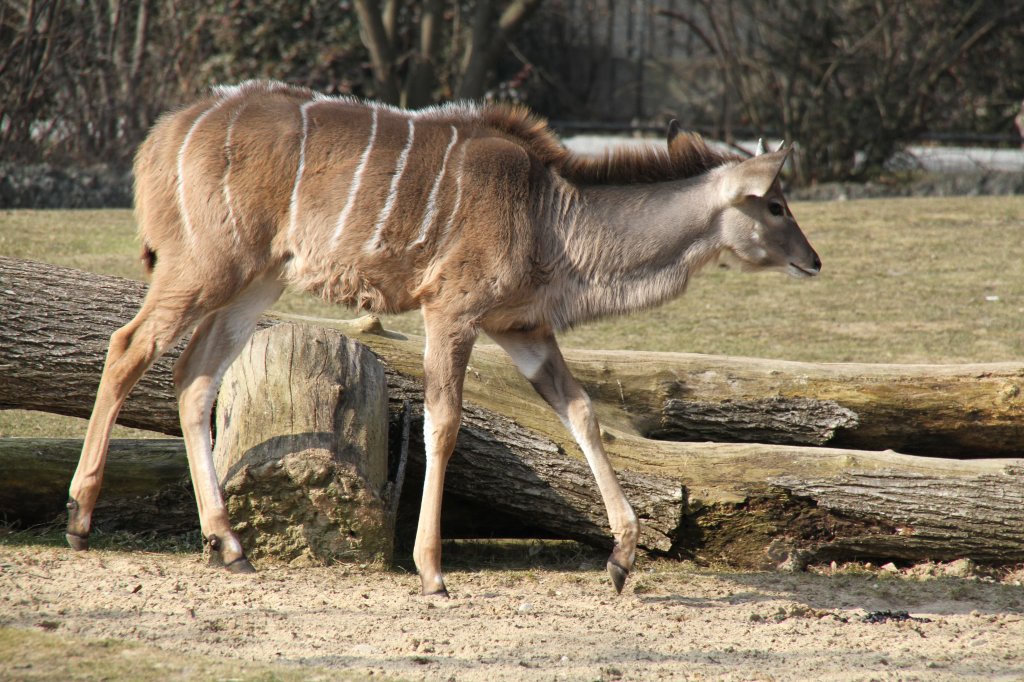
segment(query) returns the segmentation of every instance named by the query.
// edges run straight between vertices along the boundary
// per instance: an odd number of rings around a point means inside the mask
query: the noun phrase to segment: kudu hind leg
[[[283,287],[276,278],[270,277],[251,283],[230,305],[212,313],[199,324],[187,348],[175,365],[174,376],[183,435],[204,538],[210,550],[211,563],[223,566],[233,573],[251,573],[255,570],[246,557],[242,545],[232,530],[213,460],[211,432],[210,428],[213,403],[224,374],[251,336],[260,313],[272,304],[281,294]]]
[[[497,334],[488,333],[510,355],[519,370],[531,383],[540,396],[551,406],[572,434],[583,452],[594,475],[606,509],[615,544],[607,563],[607,569],[616,591],[620,593],[634,563],[639,531],[639,522],[621,487],[601,442],[599,425],[588,395],[570,372],[553,336],[509,332]]]
[[[165,305],[158,289],[154,287],[147,296],[135,318],[112,335],[80,459],[69,489],[67,533],[66,537],[70,545],[77,550],[87,550],[92,517],[100,490],[111,431],[121,408],[131,390],[155,360],[176,342],[194,319],[186,310],[176,310]]]
[[[461,420],[462,391],[466,369],[476,334],[470,327],[449,327],[424,310],[427,344],[424,354],[424,437],[426,466],[422,499],[413,554],[416,567],[421,579],[423,595],[448,596],[441,569],[441,512],[445,472],[454,449]]]

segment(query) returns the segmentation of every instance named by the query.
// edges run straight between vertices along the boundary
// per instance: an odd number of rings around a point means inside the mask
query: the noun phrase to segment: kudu
[[[413,556],[426,594],[447,594],[441,571],[440,513],[444,476],[460,424],[463,381],[472,346],[481,330],[499,344],[571,431],[593,471],[606,507],[615,544],[606,566],[619,592],[634,562],[639,523],[603,450],[598,424],[587,395],[567,369],[554,333],[590,319],[644,309],[681,294],[693,272],[727,251],[752,268],[777,268],[797,277],[817,275],[821,264],[788,208],[777,179],[788,152],[781,150],[742,160],[714,152],[701,139],[670,124],[668,145],[587,158],[566,151],[543,121],[519,107],[458,105],[407,111],[348,98],[331,98],[279,83],[254,81],[215,89],[196,103],[161,118],[142,145],[135,160],[135,210],[151,286],[136,317],[112,336],[81,458],[70,488],[67,540],[77,549],[86,549],[112,425],[129,391],[154,360],[193,327],[195,332],[173,370],[181,422],[204,537],[212,554],[233,572],[253,571],[231,527],[212,461],[210,413],[222,375],[251,335],[258,316],[290,285],[339,303],[380,313],[421,309],[425,328],[424,373],[425,482]]]

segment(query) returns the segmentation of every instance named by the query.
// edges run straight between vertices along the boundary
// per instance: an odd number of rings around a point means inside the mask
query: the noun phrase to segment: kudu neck
[[[564,236],[565,256],[570,266],[570,283],[566,304],[571,324],[609,315],[624,314],[654,306],[683,293],[690,276],[719,253],[722,247],[717,223],[720,209],[712,173],[686,180],[658,183],[612,186],[590,186],[575,188],[575,210],[568,212],[560,230]]]
[[[720,207],[716,205],[713,184],[706,176],[692,179],[658,183],[584,187],[579,190],[589,228],[598,233],[608,234],[635,244],[653,244],[663,248],[684,250],[689,244],[709,236],[713,229],[712,222]]]

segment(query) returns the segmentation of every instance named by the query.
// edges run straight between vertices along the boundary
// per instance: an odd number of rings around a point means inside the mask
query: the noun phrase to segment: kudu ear
[[[723,188],[726,199],[731,203],[738,203],[746,197],[751,196],[763,197],[769,192],[780,174],[788,156],[790,150],[787,148],[749,158],[730,168],[726,173],[723,179]]]

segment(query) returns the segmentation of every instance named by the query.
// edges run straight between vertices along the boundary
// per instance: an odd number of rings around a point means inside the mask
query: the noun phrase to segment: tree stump
[[[257,333],[225,375],[218,400],[215,463],[226,496],[230,516],[248,553],[256,559],[269,556],[298,565],[329,563],[340,561],[391,561],[394,523],[388,512],[388,421],[387,392],[383,368],[366,347],[331,330],[284,323]]]

